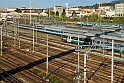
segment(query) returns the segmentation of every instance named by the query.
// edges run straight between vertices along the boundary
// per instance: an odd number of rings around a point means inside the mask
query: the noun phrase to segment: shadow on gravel
[[[2,73],[0,73],[0,80],[3,80],[1,79],[6,78],[10,76],[15,74],[24,70],[29,70],[27,69],[33,68],[33,67],[43,63],[47,61],[45,60],[48,58],[43,58],[45,59],[41,59],[37,61],[30,63],[28,65],[20,67],[15,68],[17,69],[11,69],[13,70],[6,71]],[[59,58],[66,55],[71,53],[76,51],[74,50],[76,49],[72,49],[70,50],[69,50],[65,52],[60,53],[54,56],[49,57],[48,59],[49,61],[54,59]]]

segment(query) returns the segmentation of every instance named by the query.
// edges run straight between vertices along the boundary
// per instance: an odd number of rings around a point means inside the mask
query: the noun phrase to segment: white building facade
[[[7,11],[12,12],[16,10],[16,8],[7,8]]]
[[[106,17],[115,17],[115,10],[113,11],[106,11]]]
[[[123,17],[124,11],[124,3],[120,3],[122,4],[115,4],[115,16],[118,17]]]
[[[59,17],[61,15],[63,11],[63,7],[61,6],[54,6],[54,10],[55,14],[57,12],[59,12]]]

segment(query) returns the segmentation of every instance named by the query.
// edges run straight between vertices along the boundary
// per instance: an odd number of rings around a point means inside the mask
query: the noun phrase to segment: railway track
[[[0,73],[3,73],[4,71],[4,76],[3,75],[0,75],[0,82],[3,83],[1,82],[5,83],[3,82],[8,83],[13,83],[11,82],[15,83],[13,82],[18,83],[22,83],[22,82],[18,80],[18,79],[13,76],[11,76],[2,68],[0,68]],[[6,79],[3,77],[5,76],[10,76],[6,78]]]
[[[23,70],[21,67],[17,67],[17,65],[16,65],[10,61],[7,60],[3,58],[1,58],[0,63],[0,64],[2,68],[2,70],[4,70],[2,74],[1,72],[1,76],[3,76],[3,78],[7,78],[7,79],[10,78],[10,79],[11,83],[25,83],[29,82],[30,83],[40,83],[38,82],[46,83],[42,81],[44,80],[42,79],[31,72],[27,70]],[[9,77],[14,77],[12,78]],[[1,78],[0,80],[2,80]]]
[[[88,55],[87,64],[87,82],[92,83],[94,82],[97,83],[103,82],[110,83],[111,67],[111,60],[109,59],[105,60],[105,58],[98,56],[92,55],[94,54],[90,54]],[[54,60],[50,60],[49,63],[49,75],[55,75],[59,77],[61,79],[62,77],[64,80],[66,76],[67,78],[67,76],[72,79],[66,79],[67,80],[71,80],[68,82],[74,82],[76,81],[72,80],[74,76],[74,72],[77,67],[77,54],[78,53],[74,52],[67,55],[66,56],[58,57],[59,61]],[[33,62],[30,61],[32,61],[34,62],[40,59],[42,59],[46,56],[40,56],[42,55],[46,55],[46,42],[42,42],[45,41],[46,41],[46,37],[40,36],[38,36],[36,41],[39,43],[35,44],[35,52],[33,53],[26,51],[26,52],[19,50],[16,50],[14,47],[15,51],[17,51],[17,54],[15,54],[11,53],[11,56],[9,55],[6,56],[8,57],[12,57],[13,55],[13,59],[15,57],[15,60],[20,60],[18,61],[23,62],[20,64],[24,64],[22,66]],[[60,40],[54,39],[50,37],[49,40],[49,53],[48,51],[49,57],[53,57],[60,53],[64,52],[70,49],[70,47],[75,47],[75,45],[71,44],[68,45],[68,43],[62,42]],[[124,77],[123,72],[124,74],[124,67],[123,69],[124,63],[119,63],[121,62],[113,61],[115,62],[114,69],[114,82],[123,83]],[[22,33],[20,34],[20,38],[24,40],[31,41],[29,42],[21,41],[21,48],[27,49],[25,48],[31,48],[32,46],[32,39],[31,35],[21,35]],[[81,77],[81,82],[83,83],[83,64],[84,56],[83,58],[84,53],[82,51],[80,54],[80,65]],[[45,63],[43,63],[42,66],[38,65],[39,66],[35,67],[38,71],[42,71],[42,73],[45,73]],[[13,35],[10,39],[9,43],[13,43]],[[101,53],[103,52],[97,51],[97,53]],[[16,56],[19,53],[20,56]],[[38,56],[37,52],[40,53]],[[9,35],[12,35],[13,31],[12,33]],[[71,65],[68,64],[72,63],[71,64]],[[18,46],[18,41],[17,44]],[[17,63],[16,61],[14,62]],[[64,76],[62,75],[65,74]],[[5,39],[7,39],[6,37]],[[75,64],[76,66],[74,66]],[[36,40],[36,37],[35,38]],[[26,60],[27,59],[29,60]],[[64,72],[66,73],[63,73]]]

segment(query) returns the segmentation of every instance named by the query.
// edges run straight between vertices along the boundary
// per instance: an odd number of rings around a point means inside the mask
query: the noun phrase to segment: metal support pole
[[[39,15],[39,24],[40,22],[40,13]]]
[[[105,54],[105,41],[103,37],[103,58]],[[101,19],[100,22],[100,26],[102,27],[101,23]],[[104,27],[103,29],[103,36],[104,34]],[[100,16],[100,18],[101,18],[101,17]]]
[[[31,0],[30,1],[30,25],[31,23],[31,12],[32,4]]]
[[[17,34],[18,24],[14,24],[16,25],[15,28],[15,38],[17,41]],[[16,22],[18,21],[17,18],[15,18]]]
[[[6,32],[6,36],[8,36],[7,24],[7,22],[5,22]]]
[[[80,53],[79,44],[80,46],[79,42],[80,40],[79,39],[79,34],[78,37],[78,71],[77,69],[78,77],[78,83],[80,83]]]
[[[48,74],[48,34],[47,36],[47,46],[46,53],[47,51],[46,57],[47,55],[46,64],[46,77]]]
[[[36,31],[36,44],[37,42],[37,18],[35,23]]]
[[[85,52],[84,57],[84,83],[86,83],[86,58],[87,56]]]
[[[7,35],[7,28],[6,25],[7,27],[7,22],[5,21],[7,21],[7,17],[6,8],[6,0],[5,1],[5,16],[6,20],[4,21],[4,26],[6,29],[6,37]]]
[[[82,14],[81,16],[81,28],[82,26]]]
[[[33,20],[33,53],[34,51],[34,18]]]
[[[113,75],[114,77],[113,73],[114,75],[114,40],[112,40],[112,53],[111,66],[111,83],[115,83],[112,81],[114,80]]]
[[[88,24],[88,16],[87,18],[87,26]]]
[[[1,57],[2,55],[2,25],[1,27]]]
[[[50,1],[49,3],[49,18],[50,16]]]
[[[25,23],[24,24],[26,25],[26,16],[24,16],[24,21]]]
[[[14,26],[14,46],[16,46],[16,28],[15,30],[16,26],[16,18],[14,18],[15,25]]]
[[[19,31],[19,26],[18,28],[18,36],[19,46],[19,50],[20,48],[20,42]],[[18,27],[19,25],[19,16],[18,18]]]

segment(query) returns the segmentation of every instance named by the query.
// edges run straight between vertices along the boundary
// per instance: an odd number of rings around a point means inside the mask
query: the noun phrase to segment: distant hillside
[[[119,2],[124,2],[124,0],[116,0]]]
[[[113,1],[111,1],[117,3],[121,1],[115,0]]]
[[[102,3],[102,6],[113,6],[114,8],[115,4],[120,3],[120,1],[124,1],[124,0],[115,0],[117,1],[113,1],[109,3]],[[99,5],[97,4],[95,4],[91,6],[77,6],[80,8],[93,8],[98,9]]]

